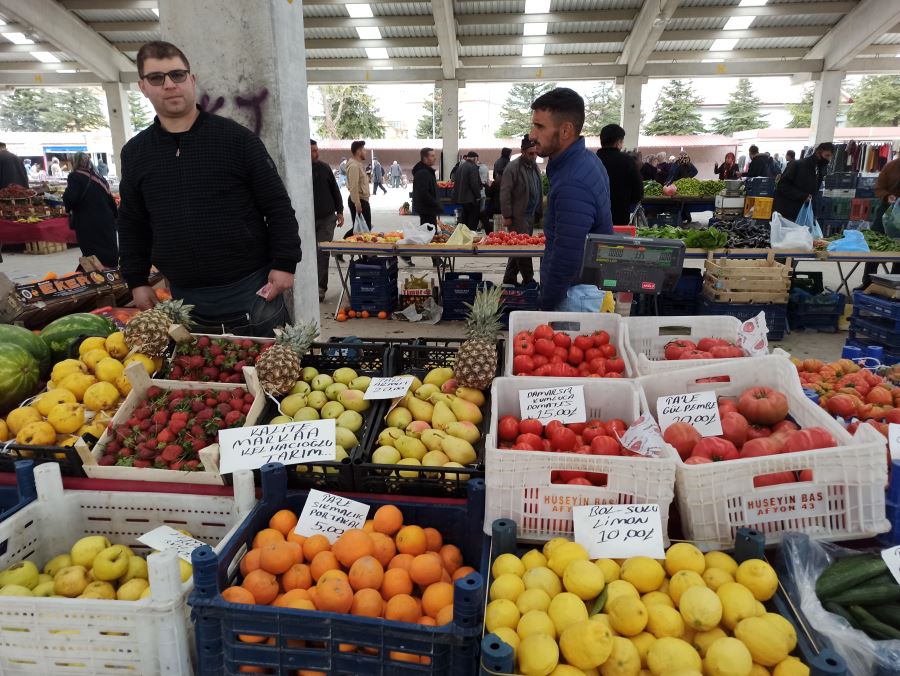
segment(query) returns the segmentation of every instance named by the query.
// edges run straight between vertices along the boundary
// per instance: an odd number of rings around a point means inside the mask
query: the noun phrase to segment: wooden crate
[[[707,258],[705,265],[705,272],[703,293],[707,297],[717,302],[752,303],[787,303],[790,287],[790,259],[784,264],[778,263],[771,252],[765,260],[728,259],[724,258],[717,259]]]
[[[39,241],[37,242],[29,242],[25,243],[25,249],[23,253],[39,255],[63,252],[67,250],[67,243]]]

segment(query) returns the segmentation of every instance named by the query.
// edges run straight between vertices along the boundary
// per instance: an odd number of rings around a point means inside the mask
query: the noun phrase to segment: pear
[[[432,419],[433,428],[441,430],[446,430],[446,427],[450,424],[457,421],[457,418],[449,406],[442,401],[439,401],[435,404]]]
[[[433,405],[440,401],[445,403],[449,405],[451,401],[455,398],[455,395],[439,392],[434,392],[429,399],[429,400]]]
[[[361,428],[364,421],[360,413],[345,410],[337,417],[336,422],[338,426],[346,428],[353,432],[357,432]]]
[[[41,582],[32,590],[32,594],[37,597],[48,597],[53,595],[55,587],[54,580]]]
[[[338,394],[342,391],[349,389],[347,385],[343,383],[336,382],[330,385],[325,389],[325,393],[327,397],[330,401],[336,401]]]
[[[442,451],[430,451],[422,458],[421,463],[423,467],[442,467],[450,460]],[[426,473],[426,476],[430,478],[437,478],[441,475],[438,473]]]
[[[453,378],[454,374],[453,369],[448,367],[441,367],[430,370],[424,379],[424,384],[433,384],[439,387],[445,382]]]
[[[96,535],[84,537],[78,540],[73,546],[70,553],[72,561],[72,565],[90,568],[93,564],[94,557],[101,551],[111,546],[111,544],[105,536]]]
[[[151,597],[150,596],[151,591],[149,585],[142,593],[140,597],[141,600],[147,598]]]
[[[300,422],[320,419],[319,411],[313,407],[307,406],[298,410],[295,414],[292,420],[295,422]]]
[[[310,384],[313,390],[324,392],[328,386],[332,385],[334,381],[330,375],[321,373],[313,378]]]
[[[449,403],[451,409],[458,420],[471,422],[475,424],[480,424],[483,420],[483,416],[479,407],[473,403],[464,399],[456,398]]]
[[[120,585],[124,584],[135,578],[148,579],[148,567],[145,559],[139,556],[132,556],[129,560],[129,565],[127,570],[124,575],[118,579]]]
[[[396,447],[403,458],[414,458],[419,461],[426,454],[427,450],[425,446],[420,440],[405,435],[396,441]]]
[[[417,376],[413,376],[413,380],[410,386],[409,391],[414,392],[424,384]],[[404,375],[409,375],[408,373]]]
[[[0,587],[4,587],[10,585],[17,585],[32,589],[38,585],[40,573],[36,565],[29,561],[22,561],[11,566],[2,572],[0,572]]]
[[[0,588],[0,596],[34,596],[33,591],[27,587],[22,586],[20,585],[10,584]]]
[[[448,436],[441,442],[441,449],[448,457],[453,462],[457,462],[464,466],[472,463],[476,461],[477,455],[472,445],[467,441],[452,436]]]
[[[423,432],[420,437],[421,440],[429,451],[435,451],[440,450],[441,444],[443,440],[448,435],[444,432],[439,430],[430,429]]]
[[[397,464],[400,465],[406,465],[421,466],[420,461],[415,458],[410,457],[401,459]],[[419,476],[419,472],[415,471],[399,471],[399,476],[406,478],[415,478]]]
[[[39,585],[44,583],[53,581],[53,576],[45,573],[40,573],[38,579],[38,583]]]
[[[289,394],[291,395],[298,394],[304,395],[308,394],[312,390],[307,381],[301,380],[296,381],[294,386],[291,390]]]
[[[371,377],[367,376],[359,376],[351,381],[349,384],[349,389],[353,389],[358,391],[365,392],[367,389],[371,381]]]
[[[357,378],[358,376],[357,372],[351,368],[347,367],[342,367],[333,372],[333,378],[336,383],[340,383],[349,386],[351,382]]]
[[[311,407],[319,411],[328,401],[327,395],[322,391],[314,390],[307,395],[307,406]]]
[[[402,457],[397,449],[391,446],[380,446],[372,453],[372,462],[375,464],[397,464]]]
[[[381,446],[389,446],[396,447],[397,440],[405,435],[403,430],[395,427],[388,427],[381,431],[377,439],[377,443]]]
[[[455,378],[451,378],[443,383],[441,386],[440,391],[444,393],[450,394],[454,394],[459,387],[458,382]]]
[[[431,426],[428,422],[416,420],[411,422],[405,429],[406,435],[418,439],[424,431],[431,429]]]
[[[114,545],[103,550],[96,555],[91,571],[95,580],[100,581],[110,581],[121,577],[128,572],[130,553],[123,545]]]
[[[70,555],[67,553],[56,556],[46,563],[42,571],[52,577],[55,577],[56,573],[63,568],[73,565],[72,559]]]
[[[340,427],[336,427],[335,434],[336,444],[342,447],[348,452],[357,446],[359,442],[355,434],[351,431],[345,428]]]
[[[103,581],[94,581],[87,585],[79,598],[91,599],[99,599],[112,600],[116,598],[116,593],[114,588],[109,582]]]
[[[413,396],[407,396],[407,405],[411,413],[414,420],[419,420],[432,423],[432,419],[434,408],[432,404],[428,402],[420,400]]]
[[[471,402],[480,407],[484,405],[486,400],[484,394],[478,389],[466,387],[459,387],[455,392],[456,396]]]
[[[369,400],[364,399],[364,393],[358,390],[348,389],[339,393],[338,400],[348,410],[352,410],[361,413],[369,409],[371,404]]]
[[[445,429],[448,435],[463,439],[472,444],[476,443],[481,437],[479,429],[474,423],[467,421],[458,421],[449,424]]]
[[[444,476],[446,480],[450,481],[454,481],[458,480],[462,481],[466,481],[470,478],[470,474],[466,473],[445,473]],[[463,468],[463,466],[459,463],[451,461],[445,464],[444,468],[452,467]]]
[[[307,398],[305,394],[291,394],[281,401],[280,405],[280,409],[283,415],[291,417],[301,408],[307,406]]]
[[[116,592],[116,597],[118,600],[133,601],[139,600],[144,591],[149,589],[149,582],[145,579],[136,577],[121,585]]]
[[[411,412],[406,408],[402,406],[397,406],[386,415],[385,420],[390,427],[396,427],[404,430],[413,420]]]
[[[308,384],[319,374],[318,370],[313,367],[306,367],[302,369],[301,375],[301,379]]]
[[[440,392],[440,388],[434,384],[430,384],[424,385],[415,390],[414,395],[417,398],[424,401],[428,401],[431,396],[435,393]]]
[[[321,408],[320,414],[322,419],[337,419],[345,410],[342,404],[336,401],[330,401]]]
[[[269,422],[270,425],[276,425],[288,423],[293,422],[293,418],[289,416],[285,415],[280,415],[272,418]]]
[[[54,577],[54,593],[69,598],[74,598],[80,595],[89,584],[87,573],[87,569],[81,565],[72,565],[59,570]]]

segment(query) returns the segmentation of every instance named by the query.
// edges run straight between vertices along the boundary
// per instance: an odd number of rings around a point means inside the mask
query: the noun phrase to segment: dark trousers
[[[516,284],[518,274],[522,274],[522,282],[527,283],[534,280],[533,260],[529,257],[521,258],[509,258],[506,267],[502,283],[505,284]],[[533,217],[529,217],[526,222],[518,225],[514,223],[510,228],[511,231],[529,235],[533,234],[534,224]]]
[[[381,188],[386,195],[387,191],[386,189],[381,181],[378,181],[373,183],[373,194],[376,194],[378,189]]]
[[[480,213],[480,202],[474,202],[461,204],[463,213],[462,216],[462,222],[464,223],[473,231],[478,229]]]
[[[334,232],[336,225],[336,214],[330,214],[320,219],[316,219],[315,224],[316,243],[332,241],[334,238]],[[328,273],[330,254],[317,248],[317,258],[318,288],[321,293],[326,292],[328,285]]]

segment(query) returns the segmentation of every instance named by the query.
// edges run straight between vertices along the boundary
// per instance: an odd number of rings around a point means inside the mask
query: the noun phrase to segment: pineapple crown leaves
[[[469,309],[465,322],[467,335],[471,338],[478,338],[494,342],[502,328],[500,317],[502,313],[501,302],[502,289],[498,285],[477,290],[473,304],[465,304]]]
[[[169,318],[172,324],[181,324],[185,326],[189,326],[193,324],[190,314],[194,307],[193,305],[185,305],[183,300],[166,300],[157,304],[154,309],[160,311]]]
[[[317,320],[312,320],[308,322],[302,322],[293,325],[288,324],[275,331],[276,334],[275,343],[279,345],[284,345],[290,347],[300,358],[306,353],[319,334],[319,326]]]

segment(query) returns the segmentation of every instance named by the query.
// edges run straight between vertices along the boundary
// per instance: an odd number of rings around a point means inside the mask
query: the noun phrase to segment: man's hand
[[[503,219],[503,223],[506,228],[511,227],[513,223],[513,219],[508,217],[504,217]]]
[[[344,224],[344,218],[343,213],[337,213],[336,216],[336,226],[341,228]]]
[[[271,301],[277,297],[286,290],[293,287],[294,279],[294,275],[290,273],[272,269],[268,277],[269,289],[266,298],[266,302]]]
[[[157,305],[157,298],[154,289],[149,286],[142,286],[132,289],[132,294],[135,306],[141,310],[149,310]]]

